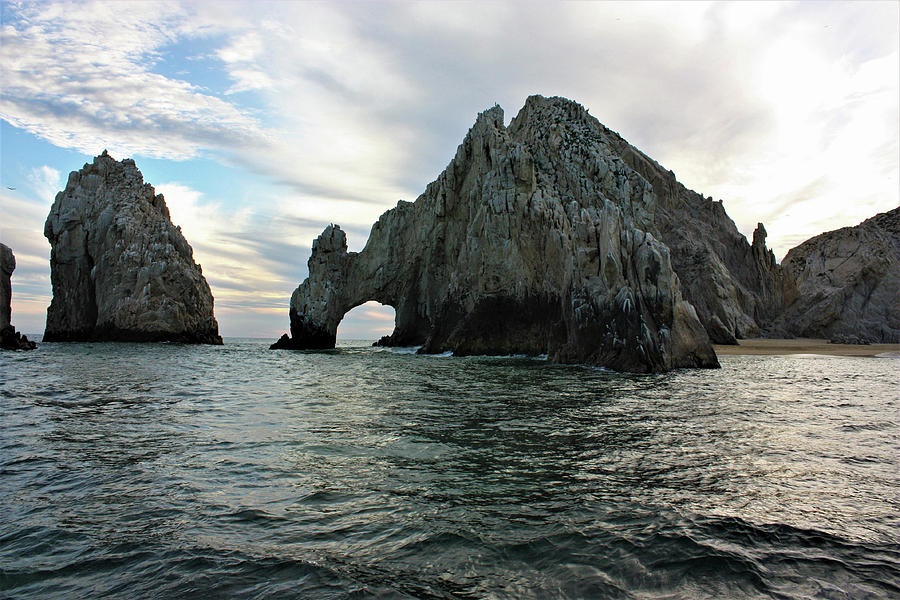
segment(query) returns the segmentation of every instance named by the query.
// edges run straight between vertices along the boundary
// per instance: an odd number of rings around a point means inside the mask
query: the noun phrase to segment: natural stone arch
[[[596,124],[579,105],[558,99],[535,98],[506,129],[499,106],[482,113],[445,170],[414,203],[401,201],[374,223],[365,248],[360,253],[348,253],[344,231],[330,224],[313,244],[308,277],[295,291],[290,301],[291,337],[284,335],[274,348],[334,348],[337,325],[348,309],[370,299],[395,307],[396,327],[388,342],[392,345],[420,345],[422,353],[487,354],[547,354],[551,361],[596,364],[627,371],[662,371],[677,367],[718,366],[715,354],[692,306],[683,300],[667,247],[654,235],[652,185],[611,153]],[[569,132],[558,125],[568,121]]]
[[[310,275],[292,294],[290,314],[292,340],[286,336],[275,346],[303,349],[334,348],[337,328],[346,313],[358,306],[373,300],[395,309],[395,329],[386,342],[390,345],[422,345],[427,337],[428,323],[419,313],[417,303],[395,287],[387,274],[392,269],[371,259],[371,251],[362,253],[348,252],[345,232],[337,225],[329,225],[314,242],[308,265]]]

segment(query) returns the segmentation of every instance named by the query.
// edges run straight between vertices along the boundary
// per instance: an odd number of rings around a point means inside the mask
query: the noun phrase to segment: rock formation
[[[879,214],[854,227],[847,227],[825,233],[810,239],[788,252],[781,264],[796,287],[796,291],[787,298],[788,304],[777,326],[788,336],[826,338],[845,343],[900,343],[900,207]]]
[[[27,350],[36,348],[36,344],[15,330],[11,323],[11,277],[16,265],[14,254],[8,246],[0,243],[0,348],[14,350],[18,349]]]
[[[708,337],[693,307],[683,299],[671,252],[660,235],[660,204],[653,183],[619,156],[618,140],[580,105],[564,99],[533,96],[507,129],[499,105],[481,114],[445,170],[414,203],[402,202],[378,218],[363,252],[348,254],[344,231],[329,225],[313,244],[308,277],[291,296],[291,338],[285,336],[272,347],[333,348],[336,328],[346,311],[371,299],[396,308],[396,327],[389,340],[392,345],[422,345],[421,352],[467,354],[547,354],[552,361],[601,365],[620,370],[644,372],[683,367],[713,367],[718,365]]]
[[[65,190],[57,194],[46,222],[44,234],[51,243],[51,280],[54,296],[48,310],[44,341],[168,341],[221,344],[210,289],[179,227],[173,226],[164,198],[145,182],[133,160],[116,161],[105,152],[79,170],[70,174]]]
[[[0,329],[4,329],[11,324],[11,277],[16,265],[14,254],[10,248],[4,244],[0,244]]]
[[[655,197],[654,221],[662,240],[670,249],[672,264],[681,281],[684,296],[695,308],[710,337],[717,344],[735,344],[737,339],[773,334],[775,320],[783,306],[783,298],[788,284],[772,252],[765,245],[766,231],[761,222],[754,233],[751,246],[727,215],[721,201],[714,201],[686,188],[676,180],[675,175],[607,128],[597,123],[598,128],[614,153],[652,185]]]

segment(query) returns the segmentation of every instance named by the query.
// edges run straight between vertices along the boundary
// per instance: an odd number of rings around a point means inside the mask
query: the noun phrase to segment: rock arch
[[[395,329],[386,343],[393,345],[422,345],[427,335],[427,320],[420,315],[418,305],[393,284],[395,279],[385,276],[392,268],[367,259],[369,255],[365,250],[362,254],[348,252],[345,232],[337,225],[329,225],[313,243],[311,256],[308,263],[310,276],[292,293],[290,314],[291,338],[285,336],[272,347],[300,349],[332,348],[335,344],[337,328],[346,313],[356,307],[373,300],[393,308],[395,312]]]
[[[709,339],[692,306],[683,300],[667,247],[653,235],[654,196],[651,184],[609,151],[593,120],[580,105],[561,99],[532,98],[507,129],[499,105],[481,114],[445,170],[414,203],[401,201],[374,224],[365,248],[360,253],[347,252],[346,236],[338,225],[329,225],[313,244],[308,277],[293,293],[290,306],[291,337],[285,335],[272,347],[305,349],[334,347],[337,325],[348,309],[370,299],[395,307],[397,326],[387,342],[394,345],[422,345],[420,352],[466,354],[546,354],[556,362],[596,364],[627,371],[662,371],[677,367],[718,367]]]

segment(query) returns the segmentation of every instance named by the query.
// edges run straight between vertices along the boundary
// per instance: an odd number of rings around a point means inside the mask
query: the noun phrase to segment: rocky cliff
[[[655,198],[654,222],[662,241],[670,248],[672,264],[681,281],[684,296],[696,309],[702,323],[715,343],[734,344],[736,339],[776,334],[775,320],[782,310],[784,296],[790,285],[771,251],[765,245],[766,231],[762,223],[758,224],[751,244],[738,230],[734,222],[728,217],[721,202],[694,192],[677,181],[673,172],[667,170],[612,131],[598,123],[598,127],[614,153],[652,185]]]
[[[44,341],[168,341],[220,344],[221,340],[213,313],[213,298],[208,285],[179,227],[173,225],[163,197],[144,181],[133,160],[116,161],[105,152],[79,170],[71,173],[65,189],[57,195],[46,222],[44,233],[51,245],[51,278],[53,298],[48,310]]]
[[[887,212],[879,214],[854,227],[847,227],[825,233],[810,239],[788,252],[781,265],[797,287],[779,321],[778,326],[786,336],[825,338],[840,342],[863,343],[900,343],[900,207]]]
[[[662,241],[657,224],[659,204],[652,184],[617,154],[605,128],[576,103],[564,99],[532,97],[507,129],[500,106],[481,113],[448,166],[414,203],[402,202],[379,217],[362,252],[348,254],[344,232],[337,226],[329,226],[313,244],[308,277],[291,296],[291,338],[284,336],[274,347],[321,348],[334,347],[336,328],[346,311],[371,299],[396,308],[396,328],[388,342],[395,345],[422,345],[421,352],[451,351],[457,354],[547,354],[552,361],[597,364],[620,370],[647,372],[682,367],[712,367],[718,364],[706,333],[693,307],[683,298],[669,248]]]
[[[11,277],[16,265],[14,255],[11,249],[4,244],[0,244],[0,329],[4,329],[11,324]]]
[[[16,265],[14,254],[8,246],[0,243],[0,348],[13,350],[20,349],[27,350],[36,348],[36,344],[16,331],[11,323],[11,277]]]

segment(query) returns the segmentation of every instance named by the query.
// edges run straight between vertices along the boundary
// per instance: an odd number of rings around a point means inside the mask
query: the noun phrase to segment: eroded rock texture
[[[762,223],[758,224],[751,245],[726,213],[721,201],[714,201],[685,187],[675,179],[675,175],[607,128],[599,126],[614,152],[651,184],[655,195],[654,222],[662,240],[670,248],[672,264],[680,279],[684,296],[695,308],[710,337],[717,344],[735,344],[737,338],[748,338],[775,334],[775,320],[782,310],[784,294],[790,287],[772,252],[765,245],[766,231]]]
[[[838,342],[863,343],[900,343],[900,207],[879,214],[854,227],[847,227],[824,233],[808,240],[790,251],[781,264],[796,286],[796,290],[778,324],[786,335],[831,339]]]
[[[8,246],[0,243],[0,348],[16,350],[28,350],[36,348],[36,344],[15,330],[11,323],[11,277],[16,265],[14,254]]]
[[[16,265],[14,255],[11,249],[4,244],[0,244],[0,329],[4,329],[11,324],[11,277]]]
[[[291,338],[283,337],[274,347],[333,348],[336,329],[346,311],[371,299],[396,308],[396,328],[388,342],[394,345],[422,345],[421,352],[451,351],[458,355],[474,354],[547,353],[552,361],[603,365],[620,370],[647,372],[682,367],[712,367],[718,365],[708,337],[693,307],[684,300],[668,247],[662,242],[657,225],[658,200],[652,184],[618,155],[607,130],[576,103],[564,99],[532,97],[507,129],[499,105],[481,114],[445,170],[414,203],[402,202],[379,218],[362,253],[348,253],[344,231],[330,225],[313,244],[308,277],[291,296]]]
[[[44,233],[51,245],[51,276],[53,299],[48,311],[44,341],[168,341],[221,344],[213,309],[213,297],[199,265],[194,262],[192,252],[179,227],[173,225],[163,197],[144,181],[133,160],[116,161],[105,152],[79,170],[71,173],[65,189],[57,195],[46,222]]]

